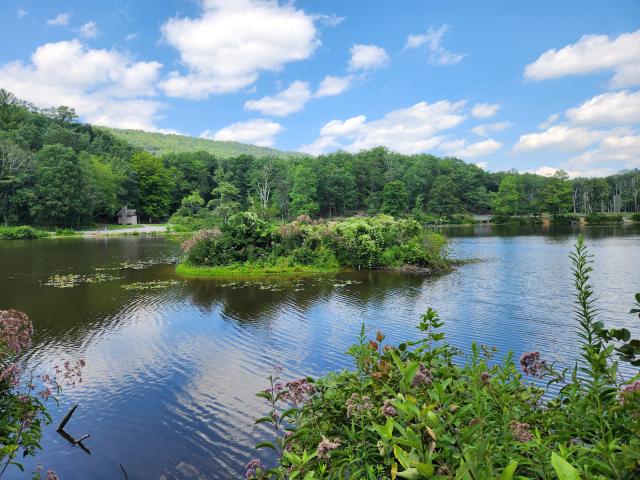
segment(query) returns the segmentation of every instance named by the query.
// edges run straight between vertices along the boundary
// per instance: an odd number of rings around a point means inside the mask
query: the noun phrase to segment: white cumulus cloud
[[[203,138],[222,141],[233,141],[254,144],[260,146],[273,146],[275,137],[285,129],[276,122],[264,119],[255,119],[247,121],[234,123],[228,126],[214,132],[206,130],[199,136]]]
[[[86,122],[116,127],[155,130],[154,122],[164,105],[147,97],[155,96],[155,87],[162,65],[157,62],[134,61],[127,55],[116,50],[90,49],[77,40],[43,44],[35,50],[29,63],[17,61],[0,65],[0,86],[41,107],[66,105],[74,108]]]
[[[577,107],[567,110],[566,116],[573,124],[588,125],[604,125],[608,124],[617,125],[628,123],[640,123],[640,91],[635,92],[623,91],[605,93],[594,97],[586,101]]]
[[[296,81],[291,83],[289,87],[279,92],[274,96],[266,96],[256,100],[250,100],[244,103],[244,109],[251,111],[257,111],[265,115],[284,116],[303,110],[306,103],[311,97],[311,93],[308,82]]]
[[[319,138],[311,144],[301,147],[303,151],[316,154],[321,153],[330,148],[342,148],[348,151],[357,151],[382,145],[402,153],[419,153],[436,148],[447,139],[440,132],[456,127],[466,119],[463,111],[466,101],[451,102],[445,100],[432,103],[420,102],[412,106],[391,111],[378,120],[368,121],[364,115],[355,116],[345,120],[333,120],[325,124],[321,129]]]
[[[585,35],[576,42],[559,49],[552,49],[548,50],[532,63],[526,66],[524,74],[526,78],[537,81],[562,77],[569,75],[581,75],[610,70],[615,73],[609,84],[615,88],[626,87],[640,84],[640,29],[636,31],[622,34],[614,38],[604,35]]]
[[[278,1],[242,0],[204,0],[202,14],[196,18],[172,18],[161,27],[165,41],[179,52],[186,73],[175,71],[160,85],[168,96],[190,98],[205,98],[210,95],[234,92],[253,84],[261,71],[278,71],[287,63],[308,59],[319,44],[313,16],[307,14],[290,3],[282,4]]]
[[[343,77],[327,75],[321,82],[315,94],[316,97],[332,96],[339,95],[350,88],[353,81],[353,76],[343,76]]]
[[[586,165],[613,163],[620,165],[625,168],[636,168],[640,167],[640,134],[622,134],[610,133],[602,138],[597,147],[574,157],[569,160],[569,165],[582,167]]]
[[[502,144],[490,138],[486,140],[465,145],[461,148],[453,151],[453,155],[462,159],[473,158],[490,154],[502,149]]]
[[[499,132],[504,130],[513,125],[507,121],[501,121],[503,122],[498,122],[486,124],[482,124],[475,127],[470,130],[478,136],[487,136],[494,132]]]
[[[474,105],[471,111],[472,116],[476,118],[488,118],[496,115],[500,107],[500,104],[479,103]]]
[[[518,152],[542,150],[578,151],[588,147],[597,141],[602,136],[602,132],[597,132],[581,127],[577,127],[561,124],[563,125],[554,125],[541,132],[531,133],[525,134],[520,136],[518,141],[514,147],[514,151]]]
[[[369,44],[354,44],[350,50],[351,56],[349,62],[349,69],[353,71],[359,70],[363,70],[365,71],[378,69],[388,65],[390,60],[386,51],[381,47]]]
[[[443,25],[435,29],[430,26],[425,34],[408,35],[404,48],[418,48],[425,47],[429,55],[429,60],[432,64],[441,65],[453,65],[459,63],[465,56],[465,54],[452,52],[444,48],[442,44],[444,36],[450,28],[449,25]]]

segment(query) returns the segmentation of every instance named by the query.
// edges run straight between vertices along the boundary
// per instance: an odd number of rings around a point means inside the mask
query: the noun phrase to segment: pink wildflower
[[[390,400],[385,400],[380,410],[383,415],[387,417],[392,417],[397,415],[397,411],[393,405],[392,405]]]
[[[540,353],[536,351],[532,352],[526,352],[522,355],[520,359],[520,363],[523,373],[538,378],[542,378],[547,368],[547,364],[545,360],[542,359]]]
[[[530,430],[530,425],[526,423],[522,423],[513,421],[510,425],[511,432],[513,436],[518,442],[525,443],[533,440],[534,437]]]
[[[31,336],[33,332],[32,324],[28,317],[25,313],[12,309],[8,310],[0,310],[0,344],[4,344],[6,348],[15,354],[17,354],[26,349],[31,345]]]
[[[346,401],[347,413],[348,417],[365,412],[373,408],[373,404],[368,396],[361,396],[357,393],[353,393],[350,398]]]
[[[287,390],[283,397],[285,400],[297,405],[305,401],[309,396],[313,395],[316,391],[315,387],[304,378],[302,378],[297,380],[285,383],[285,386]]]
[[[624,385],[621,390],[620,395],[620,400],[623,405],[626,399],[630,397],[635,394],[640,394],[640,380],[636,380],[630,384]]]
[[[255,478],[258,469],[261,469],[262,467],[261,461],[258,459],[252,459],[246,466],[246,473],[245,477],[246,479],[250,479]]]
[[[323,436],[322,441],[318,444],[317,449],[317,457],[320,459],[328,459],[330,456],[330,451],[334,450],[340,447],[341,443],[340,439],[336,438],[332,441]]]
[[[431,385],[433,381],[431,373],[424,365],[420,364],[419,370],[414,377],[411,385],[414,389],[419,386],[427,386]]]

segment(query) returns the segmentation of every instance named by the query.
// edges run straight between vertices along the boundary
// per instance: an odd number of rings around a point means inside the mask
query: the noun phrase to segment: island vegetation
[[[387,215],[364,218],[354,218],[338,221],[313,221],[309,216],[301,215],[291,223],[278,223],[268,222],[252,212],[242,212],[233,215],[218,228],[200,231],[182,245],[185,255],[184,261],[177,268],[177,272],[184,275],[219,275],[265,273],[290,273],[335,271],[341,268],[366,269],[394,269],[409,268],[413,271],[433,273],[447,269],[449,265],[446,239],[441,235],[424,229],[419,222],[409,219],[396,219]]]
[[[591,264],[581,236],[572,255],[575,288],[576,340],[581,350],[577,361],[544,359],[538,351],[525,352],[517,359],[511,351],[501,363],[495,360],[496,349],[473,343],[467,356],[447,343],[440,329],[443,324],[435,311],[429,309],[419,322],[420,339],[395,345],[386,343],[384,333],[378,332],[373,340],[366,340],[364,324],[359,341],[347,351],[353,357],[355,369],[331,373],[318,379],[306,378],[284,382],[277,370],[269,379],[269,388],[257,394],[268,402],[269,413],[256,422],[272,425],[275,439],[256,446],[273,450],[276,465],[266,466],[258,458],[247,464],[247,479],[327,479],[331,478],[386,479],[553,479],[568,480],[591,479],[630,479],[640,477],[640,373],[625,377],[618,368],[622,363],[640,367],[640,340],[631,340],[627,329],[607,329],[597,318],[593,291],[589,283]],[[635,297],[640,308],[640,294]]]
[[[640,170],[634,169],[607,177],[570,179],[562,170],[550,177],[514,171],[490,172],[460,159],[427,154],[403,155],[381,147],[354,153],[341,151],[319,156],[293,155],[273,150],[248,150],[237,145],[220,145],[220,150],[174,135],[125,133],[80,123],[72,108],[39,109],[6,91],[0,90],[0,221],[6,226],[28,225],[52,229],[114,222],[116,212],[124,205],[136,209],[143,222],[153,222],[169,219],[174,230],[193,231],[222,224],[236,212],[251,211],[267,221],[288,221],[305,214],[314,219],[383,214],[413,218],[424,224],[469,223],[473,214],[494,214],[496,221],[507,222],[549,215],[561,222],[567,221],[567,215],[600,215],[596,223],[618,221],[617,213],[640,211]],[[152,146],[139,138],[162,140],[162,147]]]

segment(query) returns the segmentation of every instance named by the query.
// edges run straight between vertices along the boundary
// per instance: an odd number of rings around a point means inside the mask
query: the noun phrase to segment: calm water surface
[[[0,242],[0,308],[17,308],[30,314],[36,329],[34,349],[27,361],[31,366],[45,370],[65,359],[87,359],[82,385],[63,391],[59,408],[51,402],[54,423],[45,430],[44,449],[37,459],[47,468],[52,466],[63,480],[121,478],[119,464],[124,464],[130,479],[216,479],[243,478],[245,463],[256,454],[251,447],[268,433],[265,427],[252,424],[267,408],[253,393],[265,387],[265,379],[274,364],[284,366],[284,378],[321,374],[351,365],[344,351],[355,340],[363,321],[370,335],[381,329],[392,342],[416,337],[418,316],[429,306],[435,307],[446,322],[445,329],[450,342],[466,350],[472,340],[498,347],[501,353],[540,349],[548,357],[570,361],[576,353],[571,312],[571,280],[568,256],[578,230],[481,227],[449,229],[454,257],[480,259],[444,276],[429,278],[382,272],[350,273],[294,279],[208,280],[183,280],[176,276],[171,261],[178,251],[174,243],[163,238],[147,237]],[[640,332],[638,318],[627,314],[635,292],[640,291],[640,226],[584,228],[595,261],[593,283],[598,294],[602,320]],[[75,403],[81,405],[66,429],[77,437],[88,432],[91,455],[71,446],[53,431],[65,412]],[[53,274],[92,276],[98,272],[122,278],[64,288],[44,285]],[[131,283],[173,279],[181,282],[158,290],[128,290],[121,287]],[[15,471],[8,478],[26,478]]]

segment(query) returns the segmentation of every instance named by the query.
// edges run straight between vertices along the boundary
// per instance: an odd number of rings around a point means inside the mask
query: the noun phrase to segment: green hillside
[[[256,157],[275,156],[282,158],[288,158],[308,156],[299,152],[286,152],[276,149],[229,141],[218,141],[174,134],[155,133],[138,130],[99,127],[134,146],[139,147],[154,154],[161,155],[168,153],[179,153],[199,151],[204,151],[222,158],[231,158],[245,153]]]

